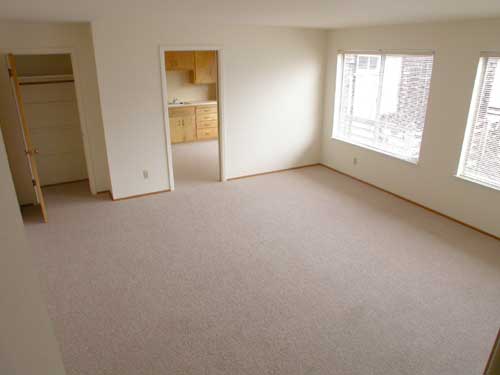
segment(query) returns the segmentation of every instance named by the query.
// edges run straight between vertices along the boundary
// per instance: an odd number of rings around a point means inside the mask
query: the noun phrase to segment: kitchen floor
[[[213,140],[185,143],[181,143],[172,145],[173,163],[174,169],[175,189],[181,189],[191,187],[206,183],[217,182],[219,178],[218,151],[218,139]]]

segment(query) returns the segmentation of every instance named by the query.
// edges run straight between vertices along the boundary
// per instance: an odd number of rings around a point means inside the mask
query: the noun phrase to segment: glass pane
[[[473,123],[469,125],[471,128],[468,133],[469,139],[466,139],[462,153],[463,165],[463,170],[458,173],[469,179],[474,180],[500,189],[500,58],[487,58],[486,61],[482,83],[477,100],[477,112]]]
[[[334,125],[334,137],[383,152],[415,163],[418,159],[428,99],[433,60],[433,56],[344,54],[340,104],[337,124]]]

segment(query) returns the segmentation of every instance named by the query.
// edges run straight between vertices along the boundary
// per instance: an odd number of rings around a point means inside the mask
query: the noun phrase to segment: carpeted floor
[[[26,227],[61,347],[68,375],[168,375],[172,374],[289,375],[476,375],[482,372],[500,323],[500,242],[384,193],[318,166],[224,183],[215,182],[148,197],[113,202],[105,195],[90,197],[85,182],[45,188],[51,222],[39,225],[35,210],[25,210]]]

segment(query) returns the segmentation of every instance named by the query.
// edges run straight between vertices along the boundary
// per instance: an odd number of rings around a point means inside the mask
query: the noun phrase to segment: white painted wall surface
[[[9,84],[5,59],[5,54],[13,49],[17,53],[30,49],[51,49],[72,48],[76,52],[80,79],[83,108],[83,112],[87,125],[93,167],[97,191],[104,191],[109,189],[109,177],[106,151],[99,98],[95,64],[90,25],[82,23],[28,23],[0,21],[0,121],[4,135],[10,162],[16,163],[12,166],[15,186],[19,196],[20,203],[29,203],[32,196],[32,188],[23,150],[18,147],[20,134],[17,119],[17,114],[13,105],[13,98]],[[10,146],[17,143],[14,147]]]
[[[38,278],[32,260],[21,217],[7,160],[2,134],[0,133],[0,202],[0,244],[0,369],[0,375],[64,375],[65,373],[60,352],[47,311],[46,305],[41,295]]]
[[[436,210],[500,237],[500,191],[489,189],[454,177],[457,170],[479,56],[482,51],[500,51],[500,19],[492,20],[445,23],[435,23],[336,30],[329,33],[328,43],[329,49],[323,141],[322,146],[322,159],[325,164]],[[351,50],[397,49],[431,49],[436,50],[427,117],[419,162],[416,166],[375,152],[332,139],[333,110],[336,70],[336,57],[338,49]],[[353,157],[358,157],[358,165],[353,165]]]
[[[119,14],[97,20],[92,23],[96,60],[113,194],[117,198],[156,191],[169,188],[161,84],[159,46],[202,46],[215,45],[224,47],[224,78],[227,177],[232,177],[286,168],[319,162],[322,115],[322,98],[326,32],[318,30],[240,26],[205,26],[198,23],[176,25],[160,15],[136,13],[132,15]],[[143,170],[149,170],[149,179],[143,179]]]

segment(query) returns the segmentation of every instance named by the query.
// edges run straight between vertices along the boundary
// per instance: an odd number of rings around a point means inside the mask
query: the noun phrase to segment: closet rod
[[[36,82],[21,82],[18,84],[22,86],[27,85],[33,85],[50,84],[61,83],[74,82],[74,79],[69,79],[65,80],[61,80]]]

